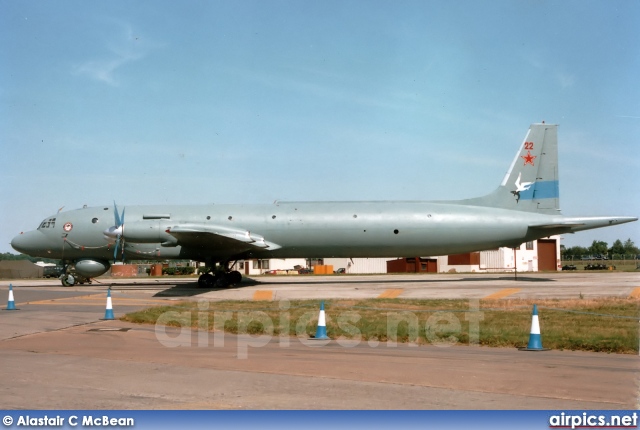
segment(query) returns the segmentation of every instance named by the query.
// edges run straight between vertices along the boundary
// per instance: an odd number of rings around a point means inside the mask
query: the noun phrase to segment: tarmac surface
[[[258,300],[398,297],[405,298],[570,298],[606,296],[627,297],[640,295],[640,279],[635,272],[519,274],[517,282],[512,275],[470,274],[334,276],[266,276],[245,280],[240,286],[227,289],[199,290],[193,278],[99,279],[90,285],[65,288],[56,280],[0,280],[0,298],[5,298],[12,283],[17,311],[0,310],[1,404],[8,409],[634,409],[639,406],[640,356],[564,351],[522,352],[512,348],[492,348],[463,345],[446,347],[331,340],[327,343],[292,337],[285,338],[229,334],[100,320],[105,316],[106,288],[111,287],[115,318],[131,311],[184,300]]]

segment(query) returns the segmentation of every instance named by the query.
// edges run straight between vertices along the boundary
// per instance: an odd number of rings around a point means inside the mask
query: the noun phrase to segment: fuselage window
[[[92,223],[96,224],[98,222],[98,218],[93,218],[92,221]]]

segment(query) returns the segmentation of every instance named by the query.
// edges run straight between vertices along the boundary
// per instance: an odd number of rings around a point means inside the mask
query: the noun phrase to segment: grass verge
[[[534,303],[538,305],[543,345],[547,348],[631,354],[638,354],[639,306],[640,300],[633,298],[597,298],[599,299],[537,300],[416,300],[396,299],[334,300],[325,302],[328,335],[333,339],[373,340],[423,344],[476,344],[495,347],[525,347],[528,341],[531,324],[531,311]],[[307,337],[315,334],[320,304],[318,300],[266,302],[243,301],[201,302],[182,302],[172,306],[154,307],[125,315],[120,320],[143,324],[156,324],[205,330],[223,330],[229,333],[248,333],[254,335],[294,336]]]

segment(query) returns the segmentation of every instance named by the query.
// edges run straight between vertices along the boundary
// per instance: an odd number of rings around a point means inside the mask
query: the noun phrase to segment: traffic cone
[[[105,313],[103,320],[115,320],[114,316],[112,304],[111,291],[109,287],[107,297],[107,301]]]
[[[331,339],[327,336],[326,325],[326,320],[324,306],[324,302],[322,300],[319,314],[318,323],[316,333],[312,340],[327,340]]]
[[[547,348],[543,348],[541,338],[539,321],[538,314],[537,305],[534,304],[533,307],[532,317],[532,321],[529,340],[528,344],[526,348],[519,348],[519,350],[524,351],[543,351],[550,350]]]
[[[15,307],[14,294],[13,296],[12,284],[10,284],[9,288],[8,303],[6,308],[4,309],[7,310],[20,310]]]

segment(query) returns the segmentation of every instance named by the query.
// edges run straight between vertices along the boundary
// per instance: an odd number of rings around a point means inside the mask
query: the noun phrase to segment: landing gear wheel
[[[228,275],[225,273],[219,273],[215,275],[215,277],[214,286],[218,288],[226,288],[230,286]]]
[[[214,276],[211,273],[201,274],[198,280],[198,283],[199,287],[204,288],[210,288],[214,286],[215,280]]]
[[[237,271],[232,271],[232,272],[221,274],[216,276],[215,286],[221,288],[226,288],[240,283],[242,279],[241,273]]]
[[[76,281],[75,277],[71,274],[62,274],[60,278],[61,281],[63,286],[68,287],[75,285]]]
[[[228,279],[229,277],[230,285],[236,285],[242,282],[242,274],[238,271],[233,271],[227,274]]]

